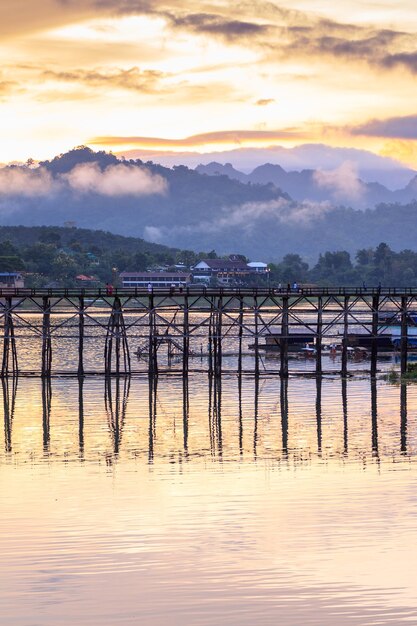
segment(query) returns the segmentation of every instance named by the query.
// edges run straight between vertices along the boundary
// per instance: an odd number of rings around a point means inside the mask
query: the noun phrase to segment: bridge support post
[[[41,372],[43,377],[48,377],[51,375],[52,355],[51,335],[50,328],[50,322],[51,304],[48,297],[44,295],[42,307],[43,312],[42,333],[42,361]]]
[[[12,298],[8,296],[5,300],[4,321],[4,333],[3,356],[2,362],[1,375],[3,378],[8,376],[10,372],[10,353],[11,355],[11,367],[13,376],[17,375],[18,371],[18,366],[16,344],[14,333],[14,326],[12,312]]]
[[[347,352],[348,344],[348,324],[349,302],[349,296],[344,296],[343,313],[343,330],[342,353],[341,375],[346,378],[348,374],[347,360],[348,350]]]
[[[78,376],[83,378],[84,374],[84,313],[84,298],[82,295],[79,299],[79,303],[78,307],[79,311],[79,329],[78,327],[79,334],[78,357]]]
[[[105,372],[106,376],[110,376],[113,372],[112,368],[113,358],[113,343],[114,341],[115,373],[118,376],[122,374],[130,374],[131,370],[131,366],[128,342],[127,339],[122,307],[120,299],[117,295],[114,299],[112,310],[108,321],[104,355],[105,363]],[[123,372],[121,366],[121,357],[123,354]]]
[[[289,322],[289,296],[283,296],[282,303],[282,317],[281,328],[280,351],[280,375],[283,379],[288,377],[288,344]]]
[[[239,344],[238,349],[238,370],[239,376],[242,372],[242,351],[243,329],[243,298],[241,295],[239,298],[239,307],[238,326],[239,324],[238,331],[238,340]]]
[[[254,325],[255,335],[255,378],[259,378],[259,327],[258,320],[259,314],[258,299],[256,295],[254,298],[254,321],[255,327]]]
[[[401,349],[400,357],[401,363],[400,367],[401,371],[401,375],[405,375],[407,371],[408,349],[408,301],[406,296],[401,296],[401,336],[400,351]]]
[[[183,330],[183,372],[184,376],[188,375],[189,359],[189,318],[188,297],[186,294],[184,297]]]
[[[322,297],[320,296],[317,303],[317,319],[316,342],[316,375],[322,377],[322,324],[323,304]]]
[[[374,295],[372,298],[372,328],[371,351],[371,377],[375,378],[377,371],[378,344],[378,338],[379,304],[379,295]]]

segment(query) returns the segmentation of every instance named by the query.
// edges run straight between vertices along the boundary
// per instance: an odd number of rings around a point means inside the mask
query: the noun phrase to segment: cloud
[[[400,66],[404,67],[414,74],[417,73],[417,52],[413,51],[414,52],[402,52],[400,53],[387,55],[383,57],[380,63],[382,66],[388,69],[392,69]]]
[[[73,191],[80,193],[95,193],[107,196],[116,196],[131,195],[138,196],[168,193],[168,183],[162,176],[152,173],[146,168],[124,164],[110,165],[102,171],[96,162],[76,165],[72,170],[55,178],[51,174],[47,169],[41,166],[32,169],[25,166],[13,166],[0,169],[0,196],[15,196],[34,197],[47,196],[63,190],[68,187]]]
[[[104,87],[119,88],[138,91],[145,93],[157,93],[159,82],[165,76],[162,72],[151,70],[141,70],[137,67],[132,67],[126,70],[114,68],[106,71],[77,69],[70,71],[62,71],[46,70],[41,75],[41,80],[49,80],[76,83],[82,83],[91,87]]]
[[[168,186],[167,182],[161,175],[153,174],[145,168],[123,164],[111,165],[102,171],[96,162],[76,165],[70,172],[61,177],[74,190],[80,193],[96,193],[107,196],[135,195],[136,196],[158,194],[167,194]]]
[[[32,169],[26,167],[13,166],[0,169],[0,194],[10,196],[22,196],[29,197],[44,196],[53,192],[55,188],[55,183],[51,175],[46,169],[41,167]]]
[[[161,148],[164,147],[188,147],[199,146],[207,144],[229,144],[231,143],[240,144],[246,141],[277,141],[287,139],[299,138],[302,136],[297,131],[291,130],[275,130],[268,131],[246,130],[231,130],[229,131],[218,131],[194,135],[179,139],[171,139],[151,137],[131,136],[105,136],[92,138],[87,143],[95,145],[135,145],[143,147]]]
[[[165,14],[169,20],[172,27],[189,30],[195,33],[219,36],[228,40],[232,40],[253,37],[257,38],[268,33],[270,26],[252,21],[246,21],[234,19],[230,19],[218,14],[206,13],[193,13],[180,16],[170,13]]]
[[[30,68],[38,83],[45,85],[45,81],[58,84],[63,82],[66,86],[62,92],[59,88],[43,90],[38,98],[42,101],[65,99],[65,95],[69,93],[69,98],[83,100],[95,97],[98,92],[112,92],[116,89],[133,91],[140,95],[170,97],[170,106],[184,103],[188,104],[213,100],[217,101],[221,92],[223,101],[227,100],[240,101],[247,97],[241,95],[232,84],[224,82],[206,82],[202,84],[194,83],[179,76],[156,70],[142,70],[136,66],[127,69],[115,68],[108,69],[104,68],[81,69],[77,68],[63,71],[52,69],[39,71],[39,67]],[[75,90],[68,91],[67,84],[76,85]]]
[[[164,240],[164,233],[162,229],[158,227],[152,226],[145,226],[143,233],[143,236],[145,240],[155,243],[158,243]]]
[[[266,106],[275,102],[275,99],[271,98],[267,99],[260,99],[255,102],[256,105],[259,106]]]
[[[314,222],[321,219],[335,207],[329,202],[320,202],[306,201],[298,203],[281,198],[263,202],[251,202],[229,207],[223,207],[221,214],[215,218],[184,226],[164,227],[146,226],[143,235],[145,239],[158,243],[167,243],[174,237],[183,235],[212,234],[222,233],[226,230],[230,229],[250,235],[260,221],[268,221],[272,227],[278,224],[290,224],[307,228]]]
[[[373,119],[362,125],[351,128],[352,134],[357,135],[372,136],[402,139],[417,139],[417,115],[411,115],[409,116],[392,117],[384,120],[378,119]]]
[[[0,98],[3,98],[12,94],[15,90],[17,86],[17,83],[13,81],[0,81]]]
[[[330,191],[335,199],[339,200],[348,199],[358,199],[362,196],[366,189],[358,177],[356,164],[352,162],[346,161],[337,168],[329,171],[317,170],[313,173],[313,178],[318,187],[326,189]]]

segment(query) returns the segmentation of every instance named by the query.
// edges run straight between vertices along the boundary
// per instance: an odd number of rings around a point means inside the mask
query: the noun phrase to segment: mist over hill
[[[351,252],[386,241],[394,250],[417,249],[417,184],[415,178],[401,190],[393,192],[378,184],[365,183],[357,178],[355,170],[347,163],[331,171],[317,171],[286,172],[281,166],[265,164],[249,174],[216,164],[207,169],[192,170],[182,165],[169,168],[150,162],[118,159],[115,155],[81,147],[38,165],[12,166],[0,169],[0,225],[62,225],[71,221],[81,228],[92,228],[135,237],[181,249],[214,250],[221,254],[237,251],[253,259],[278,260],[289,252],[296,252],[308,259],[315,259],[322,250],[347,250]],[[358,209],[354,199],[368,197]]]
[[[125,157],[146,160],[151,160],[169,167],[180,164],[195,168],[199,165],[208,165],[213,162],[225,164],[229,163],[238,171],[247,174],[251,172],[256,168],[265,164],[278,164],[287,171],[320,170],[331,170],[338,169],[347,162],[355,165],[358,177],[365,182],[377,182],[392,190],[404,187],[417,172],[395,159],[375,154],[367,150],[342,147],[335,147],[318,143],[298,145],[292,148],[287,148],[277,145],[259,148],[251,147],[241,147],[230,150],[206,153],[189,151],[185,152],[171,152],[164,150],[127,150],[122,153]]]
[[[245,173],[236,169],[229,163],[223,164],[216,162],[212,162],[206,165],[201,164],[195,168],[199,173],[215,176],[223,175],[246,184],[272,184],[289,194],[293,199],[299,202],[322,202],[329,201],[335,205],[347,205],[357,209],[371,208],[381,203],[400,203],[405,204],[417,200],[417,176],[410,171],[410,177],[405,186],[393,191],[377,181],[367,182],[359,178],[356,164],[346,161],[338,167],[329,170],[313,169],[304,169],[300,171],[287,171],[279,165],[268,163],[259,166],[249,173]]]

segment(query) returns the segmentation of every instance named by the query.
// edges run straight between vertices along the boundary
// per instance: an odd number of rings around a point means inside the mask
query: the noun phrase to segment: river
[[[0,452],[0,624],[5,626],[140,625],[164,626],[271,625],[299,626],[417,624],[417,468],[417,386],[392,385],[382,379],[373,385],[367,377],[341,381],[339,377],[324,378],[320,385],[315,379],[291,378],[287,383],[274,376],[258,380],[228,375],[210,385],[207,375],[194,374],[186,381],[174,375],[161,377],[151,386],[144,375],[106,385],[102,377],[79,380],[65,377],[42,382],[39,378],[23,378],[3,384],[4,444]]]

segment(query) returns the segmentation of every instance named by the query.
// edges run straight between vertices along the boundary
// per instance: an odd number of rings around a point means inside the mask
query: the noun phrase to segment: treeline
[[[115,235],[108,232],[77,228],[49,227],[0,226],[0,272],[24,271],[26,285],[31,287],[54,286],[74,286],[80,283],[75,278],[80,275],[91,276],[100,284],[115,282],[118,274],[123,271],[143,271],[159,268],[175,269],[175,265],[182,264],[188,269],[203,258],[219,258],[214,250],[198,252],[182,250],[148,242],[142,239]],[[319,255],[318,261],[312,267],[298,254],[286,254],[280,263],[270,263],[267,276],[248,276],[243,282],[250,285],[267,285],[276,286],[294,282],[320,285],[373,286],[402,286],[417,287],[417,252],[412,250],[393,251],[386,243],[381,243],[376,247],[359,249],[353,257],[346,251],[328,251]]]
[[[310,283],[319,285],[374,286],[398,286],[417,287],[417,252],[408,249],[397,252],[393,251],[386,243],[381,243],[375,248],[364,248],[357,251],[353,258],[347,251],[326,252],[320,255],[316,264],[311,267],[297,254],[287,254],[279,264],[270,264],[270,282],[275,284],[291,282]]]
[[[182,250],[148,242],[142,239],[111,234],[107,232],[75,228],[47,227],[1,226],[0,231],[0,272],[25,271],[25,284],[30,287],[40,287],[51,285],[70,287],[80,284],[76,277],[80,275],[90,276],[96,279],[97,283],[115,282],[118,274],[125,270],[142,271],[157,267],[172,267],[176,264],[192,265],[202,258],[217,258],[215,251],[197,253],[187,250]]]

